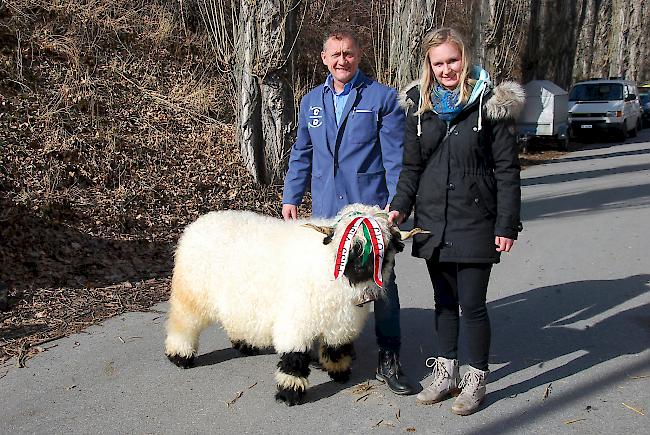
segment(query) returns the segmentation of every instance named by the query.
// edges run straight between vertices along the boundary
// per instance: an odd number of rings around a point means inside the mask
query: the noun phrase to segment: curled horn
[[[305,227],[311,228],[329,237],[331,237],[334,233],[334,229],[333,227],[323,226],[319,226],[314,224],[308,223],[302,225]]]
[[[406,240],[410,238],[416,234],[430,234],[430,232],[425,230],[423,230],[420,228],[415,228],[409,231],[400,231],[401,240]]]

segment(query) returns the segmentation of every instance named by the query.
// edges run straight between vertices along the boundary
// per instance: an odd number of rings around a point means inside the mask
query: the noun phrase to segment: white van
[[[617,79],[596,79],[577,83],[569,91],[569,118],[572,137],[576,137],[606,133],[614,134],[623,140],[629,136],[635,136],[641,127],[641,112],[636,84],[632,81]]]

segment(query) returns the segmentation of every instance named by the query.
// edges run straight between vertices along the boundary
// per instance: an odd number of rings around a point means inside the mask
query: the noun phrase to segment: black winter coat
[[[421,114],[421,135],[418,137],[418,118],[419,86],[410,87],[402,97],[408,106],[405,134],[403,164],[391,210],[397,210],[408,216],[414,207],[414,225],[431,233],[414,236],[412,255],[429,260],[438,247],[440,262],[479,263],[498,263],[500,258],[494,242],[495,235],[515,239],[521,229],[520,216],[520,168],[514,126],[514,120],[524,102],[524,91],[517,83],[505,82],[484,95],[481,117],[482,129],[478,128],[480,100],[469,104],[449,125],[431,111]]]

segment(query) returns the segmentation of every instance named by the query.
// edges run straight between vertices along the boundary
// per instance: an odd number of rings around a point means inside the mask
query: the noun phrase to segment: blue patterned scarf
[[[465,105],[466,104],[458,104],[457,105],[460,93],[460,86],[455,89],[450,91],[438,84],[437,83],[431,93],[431,101],[433,106],[433,110],[437,113],[440,119],[449,123],[461,112]]]

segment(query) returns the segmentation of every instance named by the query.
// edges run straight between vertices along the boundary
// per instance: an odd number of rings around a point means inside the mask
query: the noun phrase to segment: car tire
[[[628,131],[625,122],[624,122],[622,127],[619,133],[619,138],[621,142],[625,142],[625,141],[628,137]]]

